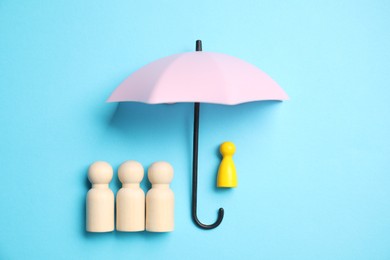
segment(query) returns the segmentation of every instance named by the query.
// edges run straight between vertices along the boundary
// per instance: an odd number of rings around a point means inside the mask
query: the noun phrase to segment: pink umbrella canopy
[[[253,101],[268,100],[285,100],[289,98],[281,87],[268,75],[256,67],[240,59],[221,53],[196,51],[198,52],[189,52],[172,55],[153,62],[139,69],[130,76],[121,84],[115,90],[109,98],[107,102],[136,101],[151,104],[185,102],[199,102],[232,105]]]
[[[112,102],[123,102],[128,101],[141,102],[149,104],[189,102],[194,102],[193,160],[192,191],[192,219],[197,226],[204,229],[213,229],[220,225],[224,216],[224,208],[219,208],[217,220],[212,224],[207,225],[200,222],[197,216],[197,194],[198,160],[199,116],[201,102],[230,105],[263,100],[287,100],[288,96],[280,86],[265,73],[256,67],[240,59],[225,54],[212,52],[202,52],[202,45],[200,39],[196,43],[196,52],[188,52],[169,56],[155,61],[141,68],[128,77],[125,81],[116,88],[107,101]]]

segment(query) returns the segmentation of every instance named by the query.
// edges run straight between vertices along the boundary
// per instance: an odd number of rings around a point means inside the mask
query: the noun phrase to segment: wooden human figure
[[[146,230],[152,232],[169,232],[174,230],[174,194],[169,186],[173,178],[173,167],[169,163],[165,162],[154,162],[150,167],[148,171],[148,179],[152,184],[152,188],[148,192],[146,198]]]
[[[126,161],[119,167],[118,174],[119,179],[122,183],[122,188],[118,191],[116,199],[116,228],[118,231],[135,232],[145,230],[145,193],[140,187],[140,183],[144,176],[144,168],[139,162],[133,161]]]
[[[87,195],[86,208],[86,230],[90,232],[109,232],[114,230],[114,195],[109,186],[110,181],[112,180],[113,172],[111,165],[106,162],[100,161],[94,163],[89,167],[88,176],[89,181],[92,183],[92,188],[88,191]]]
[[[237,187],[238,183],[237,177],[236,170],[233,159],[233,154],[235,153],[236,149],[235,145],[231,142],[225,142],[221,144],[220,149],[220,153],[222,154],[223,158],[221,163],[219,167],[217,179],[217,187],[228,188],[230,188]]]

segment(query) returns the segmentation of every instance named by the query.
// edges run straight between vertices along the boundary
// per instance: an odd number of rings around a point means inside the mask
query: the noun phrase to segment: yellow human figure
[[[223,158],[221,163],[219,167],[217,179],[217,187],[228,188],[238,187],[237,186],[238,184],[236,170],[233,159],[232,157],[236,150],[235,145],[231,142],[225,142],[221,144],[220,149],[220,153],[222,154]]]

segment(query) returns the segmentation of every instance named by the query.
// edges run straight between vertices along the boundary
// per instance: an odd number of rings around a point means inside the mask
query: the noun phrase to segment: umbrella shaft
[[[193,140],[193,163],[192,194],[192,211],[196,216],[197,206],[197,189],[198,169],[198,150],[199,130],[199,119],[200,103],[195,103],[194,106],[194,130],[193,135],[194,133]]]
[[[198,150],[199,128],[199,123],[200,103],[195,101],[194,106],[194,130],[193,135],[194,133],[193,140],[193,167],[192,190],[192,217],[195,224],[199,227],[203,229],[213,229],[217,227],[222,221],[224,214],[223,208],[220,208],[218,212],[218,217],[215,223],[208,225],[204,224],[200,222],[197,216],[197,197],[198,163]],[[202,51],[202,43],[199,39],[196,42],[196,51]]]

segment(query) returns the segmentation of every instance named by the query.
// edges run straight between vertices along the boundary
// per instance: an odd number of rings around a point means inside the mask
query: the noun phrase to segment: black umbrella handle
[[[193,165],[192,188],[192,218],[195,224],[199,227],[203,229],[213,229],[220,225],[223,219],[224,215],[224,209],[220,208],[218,212],[218,217],[215,223],[208,225],[204,224],[200,222],[197,216],[197,192],[198,170],[198,153],[199,121],[200,103],[194,103],[194,126],[193,149]]]

